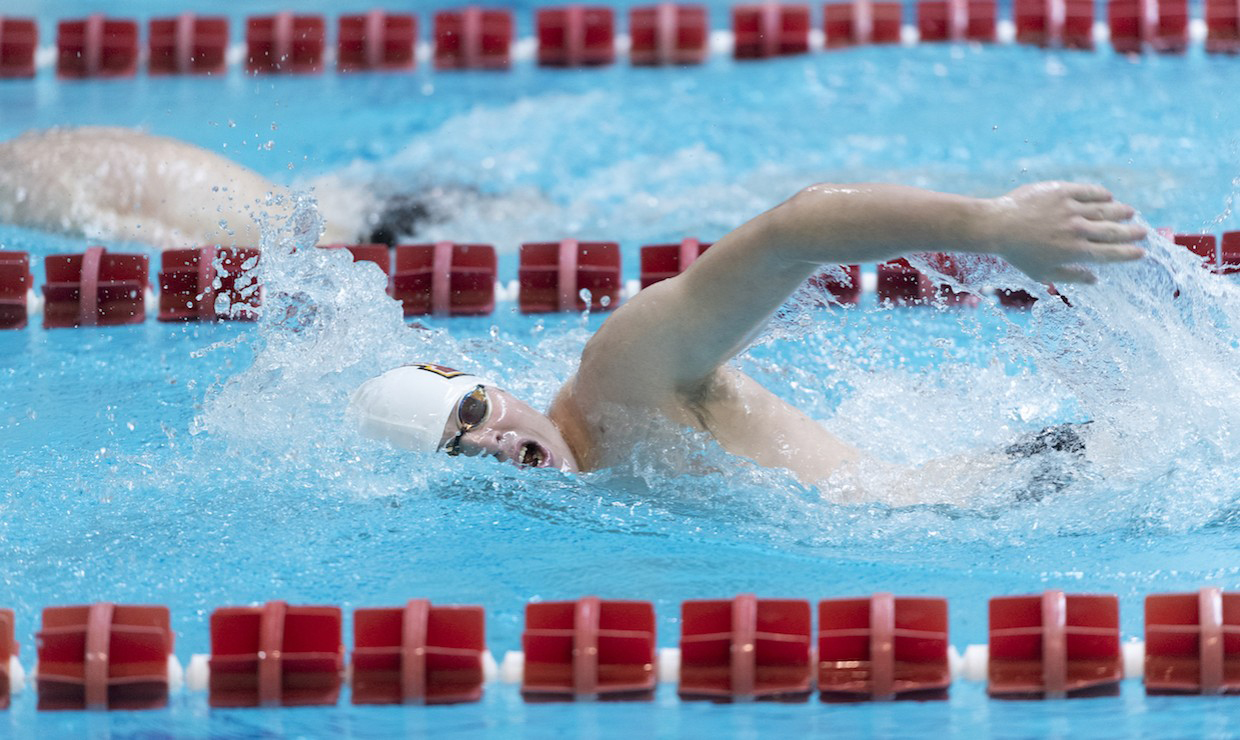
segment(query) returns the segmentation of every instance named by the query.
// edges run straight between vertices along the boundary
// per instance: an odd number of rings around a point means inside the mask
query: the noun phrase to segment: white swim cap
[[[477,386],[490,384],[479,377],[434,364],[412,364],[393,369],[363,383],[350,398],[350,413],[356,415],[361,433],[368,437],[385,441],[403,449],[434,452],[442,445],[447,425],[462,398]]]

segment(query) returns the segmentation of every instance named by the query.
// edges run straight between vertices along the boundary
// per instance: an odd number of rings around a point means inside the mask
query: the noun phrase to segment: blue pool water
[[[958,475],[929,492],[934,503],[908,506],[877,471],[865,479],[888,500],[858,503],[834,488],[810,489],[690,439],[686,475],[658,462],[662,428],[624,469],[573,477],[517,471],[478,460],[418,459],[363,443],[342,422],[346,396],[366,376],[408,359],[435,359],[492,376],[544,408],[603,316],[523,318],[504,305],[492,318],[404,323],[374,270],[322,252],[265,261],[268,312],[257,325],[145,325],[112,329],[0,332],[0,605],[17,609],[24,664],[30,666],[40,607],[97,600],[169,605],[182,659],[208,650],[206,620],[214,607],[277,599],[354,607],[399,604],[412,597],[485,605],[491,650],[517,649],[525,602],[593,595],[654,601],[662,646],[677,643],[679,601],[744,593],[812,599],[887,591],[950,597],[953,644],[984,642],[988,597],[1053,589],[1118,593],[1125,636],[1139,637],[1145,593],[1240,587],[1236,425],[1240,422],[1240,290],[1198,271],[1182,253],[1156,241],[1145,264],[1104,269],[1100,287],[1069,291],[1075,309],[1044,301],[1032,314],[1006,314],[986,301],[978,310],[817,309],[811,296],[794,301],[739,365],[850,441],[907,464],[995,449],[1051,423],[1094,419],[1090,465],[1068,489],[1035,505],[1010,504],[1030,470]],[[1188,56],[1130,60],[1105,51],[1072,54],[1008,47],[867,49],[743,65],[719,56],[697,69],[544,71],[523,62],[508,74],[327,75],[294,79],[149,79],[69,84],[50,79],[0,84],[0,137],[65,123],[138,126],[222,152],[278,181],[338,192],[374,182],[393,187],[446,186],[445,219],[423,235],[494,243],[511,278],[519,242],[571,236],[620,240],[630,278],[642,244],[694,235],[710,240],[812,181],[884,180],[984,196],[1045,177],[1104,182],[1153,224],[1214,233],[1240,227],[1231,206],[1240,169],[1240,109],[1233,103],[1237,59]],[[1130,680],[1119,698],[1049,703],[992,703],[979,685],[958,683],[945,703],[883,705],[684,705],[664,686],[652,704],[525,706],[512,686],[491,685],[482,704],[420,710],[339,707],[285,711],[207,711],[204,695],[178,695],[165,712],[38,715],[29,693],[0,718],[0,732],[29,736],[462,733],[510,737],[810,733],[978,736],[1229,736],[1240,707],[1234,700],[1149,698]],[[45,255],[87,247],[87,242],[0,225],[0,246]],[[273,318],[294,302],[315,316],[297,332]],[[45,37],[53,19],[85,12],[76,2],[43,6]],[[998,272],[987,282],[1029,287],[1019,276]]]

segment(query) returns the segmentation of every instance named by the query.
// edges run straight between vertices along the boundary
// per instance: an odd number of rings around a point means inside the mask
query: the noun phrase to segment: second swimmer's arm
[[[1050,282],[1092,282],[1094,276],[1081,264],[1136,260],[1145,252],[1130,243],[1145,236],[1142,227],[1124,223],[1134,215],[1131,207],[1113,201],[1109,192],[1098,186],[1061,183],[1042,183],[1023,187],[997,199],[980,199],[891,185],[814,185],[723,237],[684,274],[645,289],[608,319],[585,348],[579,375],[612,401],[658,405],[664,393],[690,399],[729,358],[741,351],[779,307],[819,265],[883,261],[911,251],[985,252],[999,255],[1035,279]]]

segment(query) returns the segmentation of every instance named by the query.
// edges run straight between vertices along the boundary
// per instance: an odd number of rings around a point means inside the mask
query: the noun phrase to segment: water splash
[[[815,487],[801,486],[786,471],[765,470],[723,452],[712,440],[652,421],[626,466],[568,479],[434,456],[417,459],[361,441],[343,418],[348,396],[362,379],[404,362],[432,358],[493,379],[545,407],[574,366],[589,333],[584,321],[562,320],[501,332],[502,316],[485,332],[443,330],[426,321],[406,324],[376,267],[353,263],[344,251],[311,248],[321,227],[312,200],[299,195],[291,216],[268,230],[259,271],[266,293],[255,336],[253,365],[213,388],[192,429],[239,452],[248,476],[296,481],[349,496],[456,496],[462,477],[479,481],[498,504],[578,526],[676,534],[687,527],[712,537],[770,539],[801,548],[878,538],[913,544],[932,531],[946,531],[955,540],[1009,543],[1040,533],[1191,530],[1226,520],[1235,506],[1238,459],[1229,432],[1240,420],[1240,356],[1233,330],[1240,315],[1240,289],[1225,278],[1208,274],[1182,249],[1153,236],[1147,261],[1104,269],[1099,287],[1061,287],[1064,300],[1043,299],[1027,314],[1007,313],[987,301],[977,310],[825,308],[808,292],[789,305],[739,365],[879,460]],[[1060,460],[1071,468],[1066,484],[1044,500],[1018,502],[1044,471],[1043,461],[1015,461],[1000,453],[1013,440],[1049,425],[1089,420],[1087,463]],[[1043,291],[1001,263],[963,258],[970,284]],[[952,283],[923,260],[914,260],[928,274]]]

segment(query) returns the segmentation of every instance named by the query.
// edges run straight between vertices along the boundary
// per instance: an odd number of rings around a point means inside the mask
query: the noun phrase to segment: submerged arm
[[[913,250],[996,253],[1038,281],[1092,282],[1095,276],[1079,264],[1138,260],[1145,252],[1129,243],[1144,236],[1142,227],[1123,223],[1133,216],[1131,207],[1112,201],[1110,193],[1100,186],[1042,183],[1023,187],[997,199],[980,199],[891,185],[814,185],[723,237],[684,274],[645,289],[608,319],[586,347],[578,378],[600,381],[594,388],[604,399],[627,404],[660,405],[667,394],[690,399],[714,378],[717,369],[746,346],[780,306],[820,265],[883,261]]]

